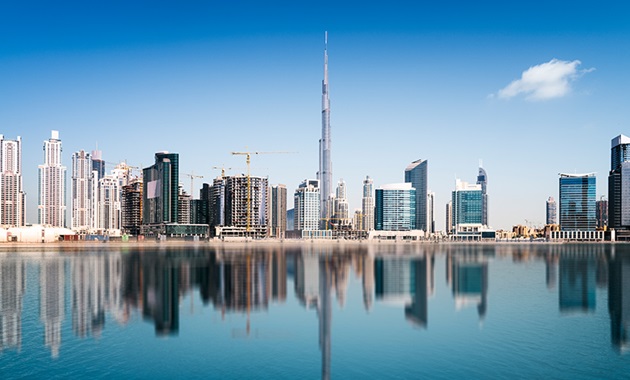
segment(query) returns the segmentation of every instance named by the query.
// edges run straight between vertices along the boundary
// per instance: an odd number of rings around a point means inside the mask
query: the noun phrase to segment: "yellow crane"
[[[269,152],[249,151],[244,152],[231,152],[232,155],[246,155],[247,171],[247,211],[246,230],[249,234],[251,223],[251,182],[250,171],[251,155],[272,154],[286,154],[295,153],[297,152],[273,151]]]

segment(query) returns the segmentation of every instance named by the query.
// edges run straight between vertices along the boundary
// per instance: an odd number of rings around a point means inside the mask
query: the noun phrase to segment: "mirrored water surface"
[[[307,244],[302,245],[276,244],[169,246],[155,244],[120,246],[98,245],[1,248],[0,257],[0,378],[58,378],[79,377],[102,378],[302,378],[306,379],[395,378],[630,378],[629,330],[630,326],[630,245],[583,244],[475,245],[401,244]]]

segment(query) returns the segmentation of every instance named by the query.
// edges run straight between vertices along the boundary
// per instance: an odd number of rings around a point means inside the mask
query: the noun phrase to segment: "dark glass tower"
[[[143,224],[177,223],[178,218],[179,155],[177,153],[159,152],[155,154],[155,164],[143,170]]]
[[[562,174],[561,172],[559,182],[560,206],[560,227],[562,231],[596,230],[596,178],[594,173],[586,174]]]
[[[484,168],[483,169],[480,164],[477,180],[477,185],[481,185],[482,193],[482,224],[488,226],[488,206],[487,183],[487,174]]]
[[[428,161],[420,159],[411,163],[405,170],[405,183],[411,183],[413,188],[415,188],[415,229],[427,231],[427,198],[428,180],[427,176],[428,170]]]
[[[630,199],[624,199],[622,190],[630,188],[630,138],[624,135],[620,135],[612,139],[611,144],[611,168],[608,179],[608,224],[610,228],[621,229],[630,229]]]

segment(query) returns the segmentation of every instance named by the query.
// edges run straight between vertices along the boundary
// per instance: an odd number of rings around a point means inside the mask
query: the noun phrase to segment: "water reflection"
[[[488,315],[488,295],[491,291],[489,270],[495,258],[511,258],[516,266],[535,261],[540,262],[540,283],[544,281],[551,294],[558,292],[558,307],[562,315],[587,315],[596,312],[598,295],[607,293],[612,346],[619,352],[627,351],[630,322],[630,252],[629,248],[604,245],[565,245],[515,246],[465,245],[425,246],[398,244],[378,246],[368,245],[347,247],[310,245],[303,247],[267,246],[153,249],[148,246],[124,251],[106,250],[99,252],[64,254],[45,253],[40,256],[0,255],[0,350],[22,350],[22,317],[28,267],[39,282],[39,318],[43,328],[43,343],[54,359],[61,354],[63,323],[71,322],[71,334],[81,339],[98,338],[106,332],[107,323],[128,324],[136,318],[153,324],[156,336],[177,336],[186,319],[180,317],[184,297],[190,297],[190,309],[194,311],[193,297],[197,294],[203,305],[212,307],[222,318],[231,313],[246,315],[247,321],[243,329],[233,332],[233,338],[251,335],[251,317],[287,300],[289,286],[293,281],[293,293],[301,306],[317,315],[322,379],[331,378],[334,310],[345,308],[352,275],[360,282],[361,303],[367,316],[375,307],[394,307],[400,310],[402,319],[421,329],[429,329],[431,299],[435,294],[435,275],[436,257],[444,265],[448,296],[456,311],[474,307],[480,321]]]

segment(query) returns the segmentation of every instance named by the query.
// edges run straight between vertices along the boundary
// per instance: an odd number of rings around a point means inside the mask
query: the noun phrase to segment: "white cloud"
[[[578,60],[570,61],[562,61],[555,58],[548,62],[533,66],[523,72],[521,78],[513,81],[507,86],[498,92],[498,98],[511,98],[523,93],[527,100],[543,100],[561,97],[569,93],[571,89],[571,83],[585,73],[595,70],[593,69],[578,70],[578,66],[582,63]]]

